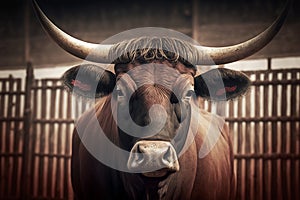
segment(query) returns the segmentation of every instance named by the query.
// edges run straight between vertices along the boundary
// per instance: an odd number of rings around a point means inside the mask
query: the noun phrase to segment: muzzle
[[[152,141],[144,140],[142,141],[138,141],[133,147],[130,153],[129,160],[128,158],[127,166],[130,171],[135,172],[141,173],[145,176],[150,177],[161,177],[166,175],[169,173],[173,173],[179,171],[179,164],[176,152],[174,148],[170,142],[162,141]]]

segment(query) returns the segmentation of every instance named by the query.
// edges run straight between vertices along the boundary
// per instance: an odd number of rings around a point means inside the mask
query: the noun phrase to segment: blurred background
[[[242,42],[261,32],[271,24],[279,14],[286,0],[226,0],[204,1],[188,0],[184,1],[176,0],[161,1],[157,0],[147,1],[134,0],[128,1],[109,1],[89,0],[84,2],[77,0],[38,0],[40,7],[53,22],[66,32],[80,39],[92,42],[100,42],[120,32],[135,28],[146,27],[163,27],[178,31],[192,37],[202,45],[211,46],[226,46]],[[37,19],[31,5],[27,8],[28,16],[26,12],[26,1],[10,0],[6,5],[0,7],[0,39],[1,59],[0,69],[23,69],[25,62],[25,35],[28,31],[28,39],[27,48],[31,51],[28,56],[37,68],[75,62],[79,60],[60,49],[44,32]],[[300,50],[300,2],[296,0],[282,29],[272,42],[249,59],[299,56]],[[28,20],[28,29],[25,28],[26,17]]]
[[[0,199],[72,199],[73,195],[70,180],[71,133],[74,126],[73,120],[89,106],[85,102],[75,101],[64,91],[59,78],[66,69],[83,61],[67,53],[51,40],[42,28],[32,8],[31,0],[10,0],[0,7],[0,158]],[[241,70],[248,74],[253,82],[248,94],[239,100],[228,102],[226,110],[222,112],[228,123],[233,137],[238,190],[238,199],[300,199],[300,54],[300,0],[295,0],[287,19],[281,30],[269,44],[260,51],[246,59],[222,66]],[[217,0],[213,1],[195,0],[154,0],[150,1],[128,0],[103,1],[99,0],[36,0],[44,13],[60,28],[73,36],[86,41],[99,43],[116,34],[133,28],[150,27],[161,27],[175,30],[195,39],[202,45],[211,46],[224,46],[236,44],[247,40],[265,30],[276,18],[285,4],[285,0]],[[211,110],[212,102],[202,102],[204,109]],[[202,71],[210,66],[197,66]]]

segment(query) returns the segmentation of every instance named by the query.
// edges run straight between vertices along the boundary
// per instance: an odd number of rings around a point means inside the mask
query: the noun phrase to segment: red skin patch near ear
[[[226,87],[218,90],[216,93],[217,96],[221,96],[222,95],[226,92],[234,92],[237,88],[237,86],[232,86],[234,87]]]
[[[72,80],[71,83],[74,87],[78,87],[80,89],[84,91],[90,91],[91,90],[91,86],[87,84],[85,84],[78,80]]]

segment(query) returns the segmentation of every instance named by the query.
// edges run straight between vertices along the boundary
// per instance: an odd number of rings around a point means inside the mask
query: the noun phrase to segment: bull
[[[223,68],[214,69],[196,76],[196,65],[221,64],[233,62],[250,56],[268,44],[280,29],[287,15],[289,4],[287,4],[282,13],[270,27],[252,39],[236,45],[225,47],[203,47],[177,38],[167,37],[141,37],[122,41],[115,44],[98,44],[85,42],[75,38],[62,31],[49,20],[34,1],[34,8],[43,27],[59,46],[76,57],[99,63],[114,63],[114,73],[108,70],[103,69],[93,63],[82,64],[71,68],[64,73],[63,82],[67,90],[81,97],[99,99],[93,108],[84,113],[78,121],[74,130],[72,142],[71,177],[76,199],[231,199],[235,198],[235,178],[233,166],[233,154],[232,145],[228,128],[223,118],[199,108],[197,104],[197,99],[202,98],[213,101],[225,101],[239,97],[247,91],[250,85],[250,79],[241,72]],[[110,151],[113,145],[118,151]],[[106,155],[106,161],[100,160]]]

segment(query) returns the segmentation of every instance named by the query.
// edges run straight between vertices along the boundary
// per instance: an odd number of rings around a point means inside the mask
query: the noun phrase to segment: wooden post
[[[267,69],[270,70],[271,70],[272,66],[272,64],[271,60],[272,62],[271,58],[267,58]]]
[[[24,117],[24,128],[23,141],[24,139],[22,150],[23,154],[22,161],[21,184],[21,199],[30,199],[30,191],[31,181],[30,177],[31,171],[31,162],[32,150],[30,142],[31,132],[32,117],[31,108],[31,92],[33,80],[34,79],[32,63],[30,61],[30,16],[29,11],[30,1],[26,0],[24,3],[24,42],[25,40],[24,49],[24,54],[25,62],[27,67],[26,72],[25,94]]]
[[[31,171],[31,162],[32,150],[30,141],[31,133],[32,116],[31,105],[31,92],[33,80],[34,79],[33,70],[31,63],[29,62],[27,65],[26,79],[25,94],[24,118],[24,134],[23,153],[22,162],[21,189],[21,195],[22,199],[30,199],[30,191],[31,181],[30,177]]]

